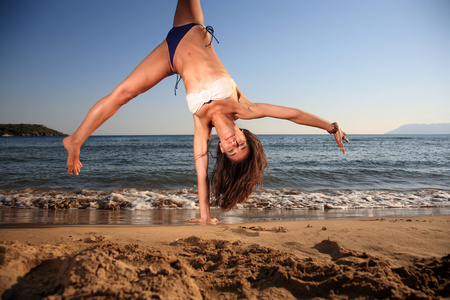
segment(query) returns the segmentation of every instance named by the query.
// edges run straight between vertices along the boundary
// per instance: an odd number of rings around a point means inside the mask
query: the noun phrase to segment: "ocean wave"
[[[273,209],[294,210],[360,209],[450,207],[450,190],[425,190],[403,191],[374,190],[366,191],[351,190],[329,191],[317,191],[311,192],[293,189],[267,189],[253,193],[245,203],[239,205],[237,209],[246,209],[269,210]],[[128,189],[112,191],[83,190],[79,192],[73,192],[54,190],[49,191],[34,189],[0,191],[0,207],[19,208],[36,208],[52,210],[75,209],[131,210],[178,209],[196,209],[198,205],[197,191],[185,189],[175,190],[146,190]]]

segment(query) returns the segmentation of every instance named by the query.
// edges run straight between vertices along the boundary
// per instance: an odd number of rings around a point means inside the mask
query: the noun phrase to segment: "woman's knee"
[[[112,94],[118,103],[118,104],[123,105],[127,103],[134,98],[140,94],[141,94],[141,92],[137,90],[132,88],[129,86],[125,84],[121,84],[115,88]]]

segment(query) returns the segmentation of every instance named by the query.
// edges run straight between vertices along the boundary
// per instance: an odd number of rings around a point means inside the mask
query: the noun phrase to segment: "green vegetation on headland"
[[[54,130],[42,125],[30,124],[0,124],[0,136],[6,137],[13,136],[63,136],[67,135],[55,130]]]

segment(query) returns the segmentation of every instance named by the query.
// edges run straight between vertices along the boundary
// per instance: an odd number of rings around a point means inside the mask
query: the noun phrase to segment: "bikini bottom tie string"
[[[174,91],[174,92],[176,96],[176,90],[178,89],[178,85],[182,78],[177,72],[177,77],[175,86]]]
[[[217,38],[216,38],[214,34],[214,30],[212,26],[206,26],[206,29],[211,36],[211,40],[209,44],[204,46],[207,47],[211,45],[213,41],[213,38],[219,45],[219,42]]]

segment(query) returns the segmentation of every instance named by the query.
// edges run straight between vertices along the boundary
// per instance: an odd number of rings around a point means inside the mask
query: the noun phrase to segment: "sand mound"
[[[345,249],[336,242],[325,240],[315,246],[316,250],[330,256],[329,262],[307,259],[300,259],[293,254],[261,246],[223,240],[205,240],[195,236],[173,242],[170,251],[130,244],[125,246],[110,242],[103,236],[94,236],[84,241],[84,248],[72,253],[62,246],[36,246],[17,243],[3,244],[0,249],[0,278],[2,282],[3,299],[41,299],[47,297],[54,299],[72,298],[179,299],[233,299],[250,298],[273,299],[280,298],[289,299],[318,297],[340,299],[349,297],[378,298],[432,298],[449,295],[449,256],[438,259],[422,260],[407,268],[391,268],[388,262],[370,255]]]

